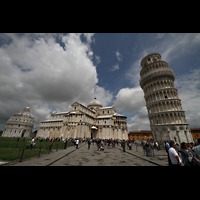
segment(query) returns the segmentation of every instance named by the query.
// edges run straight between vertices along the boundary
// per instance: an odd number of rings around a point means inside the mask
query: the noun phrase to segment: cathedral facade
[[[38,127],[37,137],[50,138],[55,137],[55,138],[59,137],[66,138],[91,138],[110,139],[108,138],[117,139],[123,139],[127,140],[128,138],[127,122],[126,117],[117,113],[114,106],[107,107],[103,107],[103,105],[98,101],[96,96],[86,107],[80,103],[76,102],[71,105],[71,110],[68,112],[52,112],[49,120],[45,120],[40,122],[39,129]]]

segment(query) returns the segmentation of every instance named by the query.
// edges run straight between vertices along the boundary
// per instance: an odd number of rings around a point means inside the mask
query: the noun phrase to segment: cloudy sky
[[[142,58],[151,53],[156,52],[162,55],[162,60],[166,61],[175,74],[175,85],[182,103],[182,107],[186,112],[186,118],[191,128],[196,128],[200,126],[200,34],[186,33],[175,33],[171,34],[157,33],[108,33],[58,34],[54,33],[24,34],[8,34],[0,33],[0,130],[4,130],[5,125],[10,116],[22,110],[24,107],[29,106],[35,119],[34,130],[38,128],[39,122],[49,118],[51,112],[56,111],[61,112],[70,110],[70,105],[76,101],[86,106],[95,97],[105,106],[110,106],[114,104],[118,113],[127,116],[128,127],[128,131],[139,130],[150,130],[149,121],[145,105],[144,94],[139,84],[141,66],[140,65]]]

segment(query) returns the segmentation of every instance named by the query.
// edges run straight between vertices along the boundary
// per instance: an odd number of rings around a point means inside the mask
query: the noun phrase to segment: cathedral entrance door
[[[22,131],[21,137],[24,137],[24,135],[26,131],[26,129]]]
[[[93,139],[93,133],[91,133],[91,139]]]

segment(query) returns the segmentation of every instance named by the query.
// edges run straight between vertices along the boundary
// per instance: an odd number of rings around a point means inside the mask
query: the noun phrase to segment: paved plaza
[[[138,151],[136,151],[135,145],[131,151],[126,148],[126,152],[123,152],[120,144],[114,148],[109,149],[107,148],[103,151],[98,151],[96,144],[91,144],[89,151],[88,148],[88,144],[84,143],[78,146],[80,147],[77,149],[73,146],[66,149],[56,151],[49,154],[44,154],[39,157],[35,157],[24,159],[23,162],[19,162],[14,164],[8,164],[6,165],[21,166],[167,166],[168,164],[167,158],[167,154],[164,149],[159,151],[155,150],[154,151],[155,156],[151,157],[147,157],[144,153],[142,147],[138,147]]]

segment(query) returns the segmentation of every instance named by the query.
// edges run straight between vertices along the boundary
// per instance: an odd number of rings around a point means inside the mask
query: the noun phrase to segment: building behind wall
[[[183,142],[192,142],[193,140],[189,126],[186,120],[185,113],[182,107],[181,101],[178,95],[178,92],[174,84],[175,77],[174,73],[172,69],[168,67],[168,63],[161,61],[161,55],[157,53],[153,53],[148,55],[142,59],[141,64],[142,68],[140,72],[141,79],[140,80],[140,85],[144,92],[144,97],[146,101],[146,106],[148,111],[148,115],[153,136],[155,140],[175,140],[180,143]]]
[[[152,131],[150,130],[142,130],[140,131],[130,131],[128,134],[128,139],[131,140],[144,140],[153,139]],[[200,140],[200,128],[192,128],[190,130],[194,141],[195,143],[198,139],[199,138]],[[177,142],[176,138],[173,138],[174,141]]]
[[[191,129],[191,133],[193,138],[195,142],[199,139],[200,139],[200,128],[191,128],[190,131]]]
[[[131,140],[149,140],[153,139],[152,132],[149,130],[142,130],[140,131],[130,131],[128,135],[128,139]]]
[[[128,117],[116,113],[115,106],[104,107],[95,97],[86,107],[80,103],[76,102],[71,105],[71,110],[68,112],[55,112],[51,113],[50,119],[41,121],[38,129],[37,137],[42,137],[46,138],[48,137],[52,138],[53,137],[58,138],[56,137],[63,138],[94,138],[107,139],[111,138],[116,139],[123,139],[127,140],[128,138],[127,123],[126,118]]]

